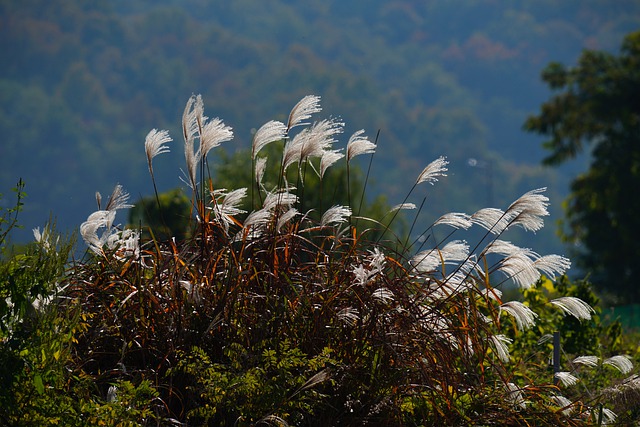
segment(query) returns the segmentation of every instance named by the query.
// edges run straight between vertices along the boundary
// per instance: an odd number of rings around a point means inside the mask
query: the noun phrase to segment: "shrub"
[[[425,229],[411,231],[419,240],[393,234],[398,213],[416,208],[409,200],[416,188],[447,175],[447,159],[439,157],[421,172],[402,204],[388,210],[386,218],[370,218],[353,214],[350,176],[355,156],[374,153],[375,147],[359,130],[350,139],[344,152],[333,147],[344,126],[337,118],[304,123],[320,110],[319,97],[306,96],[293,108],[286,123],[270,121],[255,133],[251,150],[252,178],[248,188],[228,189],[215,187],[208,168],[209,151],[232,138],[231,129],[218,119],[207,119],[200,96],[189,98],[182,120],[187,181],[191,192],[190,232],[181,239],[160,239],[156,233],[114,226],[117,211],[130,206],[124,188],[117,186],[103,208],[91,214],[79,230],[90,251],[65,274],[60,298],[49,303],[68,317],[70,347],[64,362],[66,385],[47,379],[42,387],[79,395],[81,404],[68,404],[80,418],[112,423],[117,417],[137,425],[422,425],[581,425],[615,419],[603,392],[587,399],[570,385],[577,372],[555,373],[564,382],[554,385],[554,375],[539,357],[531,342],[564,322],[563,312],[585,322],[593,317],[588,294],[555,295],[538,291],[564,272],[570,260],[558,255],[541,256],[502,239],[511,227],[540,230],[549,203],[543,188],[527,192],[504,210],[490,207],[471,214],[447,213]],[[344,186],[348,202],[305,208],[314,187],[307,174],[315,172],[320,182],[335,169],[341,160],[346,170]],[[152,130],[145,141],[149,170],[153,180],[153,157],[167,150],[168,132]],[[594,328],[579,322],[567,337],[577,348],[582,341],[588,349],[596,348]],[[283,146],[275,179],[263,180],[270,143]],[[502,291],[509,281],[524,293],[525,302],[503,300]],[[473,246],[456,236],[472,227],[484,231]],[[613,366],[628,373],[628,358],[605,358],[599,367]],[[435,229],[447,229],[447,239],[434,240]],[[553,291],[569,291],[569,285],[560,278]],[[156,203],[161,209],[163,200],[156,191]]]

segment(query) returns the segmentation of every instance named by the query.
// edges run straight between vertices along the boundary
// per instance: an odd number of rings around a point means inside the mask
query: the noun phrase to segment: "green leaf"
[[[34,376],[33,382],[37,392],[41,395],[44,393],[44,385],[42,379],[42,377],[38,374],[36,373]]]

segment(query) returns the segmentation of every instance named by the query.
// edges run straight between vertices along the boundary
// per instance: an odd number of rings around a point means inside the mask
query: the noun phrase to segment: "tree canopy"
[[[576,66],[572,68],[558,63],[550,63],[542,74],[543,79],[556,93],[551,99],[543,104],[538,115],[530,117],[525,124],[525,129],[550,137],[543,145],[551,153],[543,162],[548,165],[559,165],[575,157],[588,148],[592,157],[589,169],[571,183],[571,194],[565,203],[566,225],[561,232],[567,241],[575,244],[577,263],[591,275],[593,281],[608,293],[613,302],[618,298],[628,301],[640,301],[639,273],[640,243],[637,238],[640,233],[640,199],[634,195],[640,184],[640,32],[633,32],[625,38],[619,55],[590,50],[583,52]]]

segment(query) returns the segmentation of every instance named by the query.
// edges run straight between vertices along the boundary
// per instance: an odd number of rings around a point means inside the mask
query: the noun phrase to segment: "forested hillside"
[[[363,127],[371,138],[380,130],[379,149],[374,162],[370,190],[385,193],[390,203],[399,203],[423,166],[442,154],[451,161],[449,177],[443,184],[415,197],[428,196],[425,215],[451,211],[470,211],[489,204],[501,206],[531,188],[549,186],[553,218],[558,218],[568,179],[583,167],[573,164],[559,171],[540,168],[540,140],[520,130],[525,119],[550,95],[539,79],[540,70],[550,61],[573,62],[584,48],[615,50],[625,34],[640,26],[640,3],[629,0],[547,1],[498,2],[489,0],[449,2],[336,0],[300,2],[278,0],[218,2],[194,0],[133,1],[0,1],[0,192],[7,194],[20,176],[26,181],[27,200],[22,222],[27,230],[44,223],[52,212],[62,229],[74,229],[94,210],[94,191],[108,192],[119,182],[136,197],[152,193],[143,147],[144,136],[154,126],[169,129],[174,139],[171,153],[155,166],[160,191],[178,186],[183,153],[178,120],[189,95],[202,93],[208,113],[233,127],[236,139],[227,149],[248,148],[252,131],[270,119],[283,119],[293,104],[305,94],[322,95],[324,110],[342,116],[349,125],[345,137]],[[545,251],[560,252],[550,225],[535,246]]]

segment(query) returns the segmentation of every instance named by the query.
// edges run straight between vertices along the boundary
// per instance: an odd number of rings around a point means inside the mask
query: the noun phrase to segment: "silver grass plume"
[[[298,210],[295,208],[291,208],[285,212],[281,215],[278,218],[276,226],[276,231],[279,232],[282,227],[283,226],[290,221],[296,216],[299,214]]]
[[[440,251],[441,255],[445,262],[459,262],[463,261],[469,257],[469,250],[470,248],[466,241],[462,240],[454,240],[447,243]]]
[[[445,172],[447,172],[449,168],[445,167],[450,163],[442,156],[437,159],[433,161],[425,167],[416,180],[416,185],[424,182],[428,182],[432,185],[439,180],[436,178],[443,176],[447,176]]]
[[[633,370],[633,364],[630,357],[626,355],[617,355],[606,359],[603,361],[603,365],[608,365],[614,367],[622,373],[627,374]]]
[[[608,408],[602,408],[602,424],[605,425],[610,425],[615,423],[617,418],[617,414],[615,414],[615,412]]]
[[[526,409],[526,403],[524,399],[524,394],[521,388],[511,382],[507,382],[509,383],[505,383],[505,388],[507,391],[507,401],[513,406],[518,407],[522,409]]]
[[[348,307],[343,309],[337,313],[337,318],[342,322],[348,326],[354,327],[356,324],[360,318],[359,312],[356,308]]]
[[[199,149],[196,153],[194,145],[197,134],[202,118],[203,105],[201,96],[199,94],[197,97],[192,95],[187,102],[183,113],[182,124],[184,143],[185,160],[191,188],[195,191],[196,185],[196,169],[199,162],[201,154]]]
[[[435,221],[433,225],[447,225],[457,229],[468,229],[474,224],[471,220],[470,216],[464,213],[458,213],[454,212],[452,213],[448,213],[443,215]]]
[[[495,239],[484,248],[483,254],[498,254],[502,255],[507,256],[518,253],[534,259],[539,257],[539,255],[528,248],[522,248],[515,245],[510,242],[499,239]]]
[[[92,251],[98,254],[102,254],[102,248],[109,240],[113,233],[113,224],[117,210],[133,207],[133,205],[128,203],[129,195],[119,183],[115,187],[104,210],[99,210],[90,214],[86,221],[80,225],[80,233],[83,239]],[[103,228],[104,230],[100,238],[98,236],[97,231]]]
[[[574,317],[579,320],[587,320],[591,319],[591,315],[596,312],[591,306],[582,300],[576,297],[566,296],[551,300],[550,303],[558,307],[566,314],[572,315]]]
[[[263,424],[271,426],[271,425],[279,427],[289,427],[289,424],[282,418],[276,415],[270,414],[265,416],[257,421],[256,425],[259,425]]]
[[[298,196],[284,189],[276,191],[267,193],[267,194],[263,203],[263,208],[267,210],[272,210],[277,207],[280,206],[290,207],[298,202]],[[290,188],[290,190],[294,190],[296,188]]]
[[[419,253],[412,258],[410,262],[419,273],[426,273],[434,271],[444,263],[458,262],[466,260],[469,256],[469,246],[465,241],[455,240],[446,244],[444,247],[425,250]]]
[[[380,287],[373,291],[372,296],[375,299],[384,304],[387,304],[394,301],[395,297],[392,291],[385,287]]]
[[[620,383],[603,390],[602,395],[606,397],[607,401],[611,402],[618,408],[636,408],[640,407],[640,376],[636,375],[627,378]]]
[[[591,367],[595,367],[597,366],[599,361],[599,357],[595,356],[581,356],[574,358],[572,361],[573,364],[583,365]]]
[[[367,137],[363,136],[364,132],[364,128],[360,130],[355,132],[350,138],[347,144],[347,162],[351,162],[353,158],[359,155],[367,154],[371,154],[375,153],[375,149],[377,148],[376,144],[369,141]]]
[[[573,375],[569,372],[562,371],[560,372],[555,372],[554,377],[558,379],[562,384],[562,385],[566,387],[574,385],[578,382],[579,378]]]
[[[472,214],[470,218],[472,223],[477,224],[493,234],[498,235],[502,233],[509,225],[509,218],[503,210],[496,208],[483,208]]]
[[[518,330],[525,330],[535,325],[535,319],[539,316],[529,308],[522,303],[518,301],[512,301],[502,304],[499,308],[500,312],[504,311],[512,316],[516,321],[517,326]]]
[[[321,225],[326,226],[333,223],[340,223],[347,222],[352,213],[351,208],[339,205],[335,205],[325,211],[321,218]]]
[[[358,285],[363,286],[369,282],[370,278],[374,276],[377,272],[372,272],[363,265],[361,264],[359,265],[352,266],[351,271],[354,275],[354,283]]]
[[[140,236],[138,230],[126,229],[124,230],[115,232],[115,233],[108,235],[105,243],[108,249],[115,251],[115,259],[122,260],[129,258],[138,259],[140,256],[140,249],[139,240]]]
[[[298,102],[292,109],[289,115],[287,126],[288,130],[296,126],[306,124],[302,121],[309,119],[312,114],[322,111],[320,104],[321,96],[307,95]]]
[[[200,152],[202,157],[206,157],[211,149],[218,147],[221,143],[229,141],[233,139],[233,133],[232,128],[226,125],[218,118],[214,118],[213,120],[206,122],[203,126],[202,134],[200,136]],[[205,121],[208,118],[204,117]]]
[[[145,151],[148,163],[149,172],[153,175],[152,160],[156,156],[170,151],[169,147],[163,144],[173,141],[167,130],[163,130],[159,131],[156,129],[152,129],[147,135],[145,139]]]
[[[80,233],[83,239],[90,249],[97,254],[102,254],[102,248],[106,242],[111,232],[112,225],[116,214],[115,210],[111,211],[105,210],[100,210],[90,214],[86,221],[80,225]],[[101,237],[98,237],[98,230],[104,227],[104,231]]]
[[[110,197],[105,210],[110,211],[114,211],[120,209],[124,209],[133,207],[133,205],[127,203],[130,197],[129,193],[128,193],[123,189],[122,185],[118,184],[115,187]]]
[[[527,192],[511,204],[506,211],[507,216],[511,217],[510,225],[515,225],[520,226],[527,231],[537,231],[544,227],[544,223],[542,217],[550,215],[547,209],[549,203],[549,198],[541,193],[546,191],[545,187]]]
[[[242,241],[245,237],[250,240],[260,237],[273,218],[273,211],[263,208],[262,209],[251,211],[243,223],[243,228],[234,236],[234,241]]]
[[[201,123],[203,114],[203,103],[201,95],[196,96],[192,95],[186,103],[182,118],[182,125],[183,137],[185,141],[194,141],[199,128],[199,123]]]
[[[333,165],[339,160],[345,156],[338,150],[326,150],[322,154],[320,165],[320,178],[323,178],[325,173],[327,169]]]
[[[552,395],[551,398],[557,406],[561,408],[562,412],[565,416],[569,416],[573,410],[573,402],[567,398],[561,395]]]
[[[514,341],[503,334],[494,335],[490,336],[491,341],[490,341],[493,346],[497,356],[504,363],[508,363],[510,358],[508,346]]]
[[[301,153],[303,142],[309,137],[308,135],[310,131],[308,128],[305,128],[296,135],[293,139],[289,139],[286,143],[284,147],[283,154],[282,167],[285,172],[292,164],[297,162],[301,162]]]
[[[247,212],[239,208],[247,193],[247,188],[241,188],[228,192],[224,189],[214,190],[211,194],[214,201],[213,205],[211,208],[219,222],[222,223],[227,231],[230,225],[234,223],[233,216]]]
[[[502,272],[509,278],[513,280],[520,288],[525,289],[529,288],[538,281],[541,275],[539,271],[535,267],[534,263],[525,252],[515,252],[500,261],[497,270]]]
[[[416,209],[416,205],[414,203],[410,203],[404,202],[406,203],[401,203],[394,206],[390,209],[389,213],[391,213],[395,212],[399,210],[411,210]]]
[[[546,255],[539,258],[534,261],[534,267],[547,277],[553,280],[556,276],[560,276],[564,274],[571,266],[571,262],[568,258],[558,255],[553,254],[551,255]]]
[[[334,136],[343,132],[344,123],[334,119],[328,119],[316,123],[310,128],[306,138],[301,141],[300,160],[303,162],[310,158],[321,158],[326,150],[330,149],[332,145],[336,140]]]
[[[273,142],[283,140],[287,134],[287,127],[282,122],[273,120],[266,123],[258,129],[254,135],[252,143],[252,158],[255,159],[258,153],[267,145]]]
[[[266,171],[267,157],[261,157],[256,160],[255,167],[255,175],[256,183],[261,187],[265,172]]]

